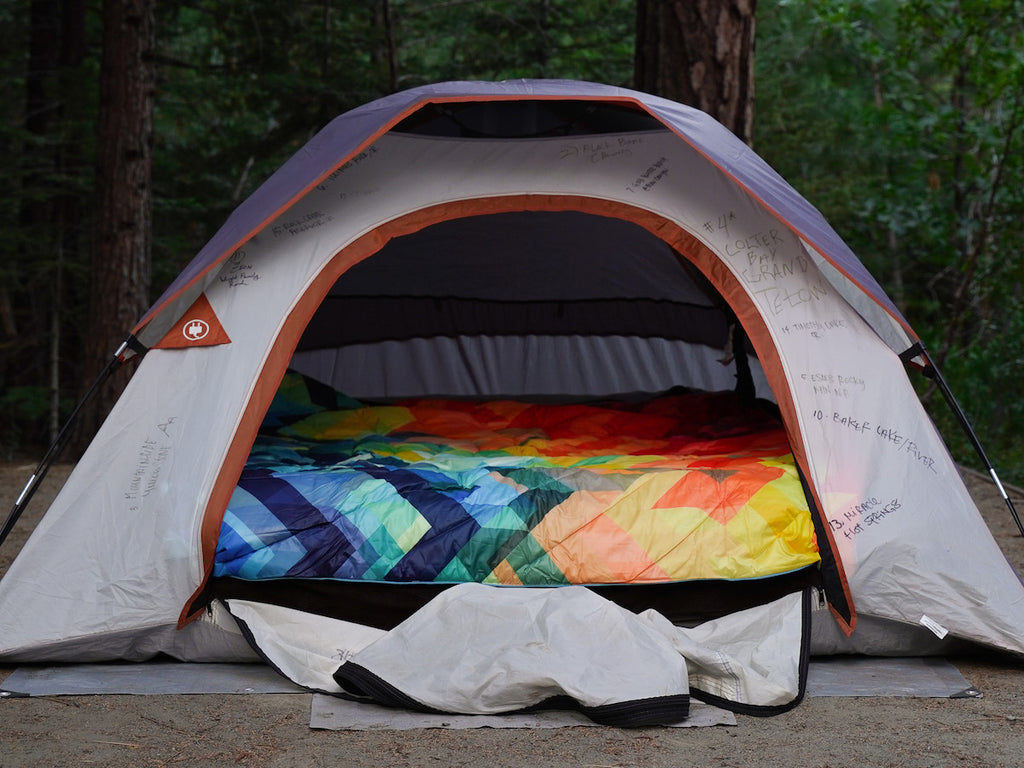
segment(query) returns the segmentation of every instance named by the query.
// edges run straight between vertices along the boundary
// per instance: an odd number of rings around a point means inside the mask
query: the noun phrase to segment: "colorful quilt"
[[[363,405],[297,374],[286,375],[224,516],[213,575],[255,579],[294,577],[384,581],[534,585],[652,583],[700,579],[749,579],[785,573],[819,562],[810,513],[784,432],[777,419],[757,407],[741,405],[732,393],[675,393],[635,403],[542,404],[508,401],[415,400],[386,405]]]

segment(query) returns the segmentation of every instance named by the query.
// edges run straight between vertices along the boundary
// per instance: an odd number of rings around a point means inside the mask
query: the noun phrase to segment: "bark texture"
[[[751,144],[754,100],[754,47],[756,0],[637,0],[637,37],[635,67],[635,84],[637,89],[696,107],[716,118],[747,144]]]
[[[91,272],[88,333],[85,345],[84,386],[88,386],[103,369],[122,340],[147,307],[151,265],[151,156],[153,133],[154,70],[154,0],[105,0],[103,7],[103,42],[99,115],[97,133],[96,204]],[[79,439],[88,441],[123,389],[127,376],[113,376],[97,394],[83,418]]]

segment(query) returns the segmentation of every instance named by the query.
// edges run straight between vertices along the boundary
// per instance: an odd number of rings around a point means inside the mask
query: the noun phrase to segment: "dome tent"
[[[743,144],[703,113],[646,94],[595,84],[554,81],[443,83],[398,93],[344,114],[328,125],[241,205],[134,328],[120,355],[145,354],[128,387],[62,491],[0,584],[0,659],[37,661],[145,658],[159,652],[201,661],[246,654],[233,622],[211,606],[211,576],[227,507],[282,378],[290,368],[354,398],[379,402],[429,396],[577,401],[687,388],[714,391],[740,386],[747,395],[775,403],[805,488],[821,562],[814,573],[832,611],[815,614],[814,634],[823,649],[902,651],[945,634],[1019,653],[1024,632],[1024,589],[1000,554],[906,376],[904,359],[925,362],[918,338],[886,294],[818,212]],[[244,627],[271,629],[246,595]]]

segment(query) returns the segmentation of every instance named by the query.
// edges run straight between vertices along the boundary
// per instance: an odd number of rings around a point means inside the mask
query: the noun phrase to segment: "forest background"
[[[1005,481],[1024,483],[1024,108],[1024,0],[760,0],[756,7],[755,103],[751,142],[755,150],[821,211],[876,276],[927,344]],[[332,117],[394,90],[450,79],[571,78],[634,86],[637,0],[292,0],[184,0],[155,4],[155,87],[152,122],[152,186],[150,299],[160,293],[242,200]],[[0,3],[0,281],[0,459],[39,457],[85,388],[91,256],[95,244],[95,180],[103,168],[96,141],[100,121],[101,7],[99,0]],[[979,463],[932,382],[911,375],[957,459],[972,467]],[[33,36],[48,33],[42,11],[77,6],[82,27],[47,58]]]

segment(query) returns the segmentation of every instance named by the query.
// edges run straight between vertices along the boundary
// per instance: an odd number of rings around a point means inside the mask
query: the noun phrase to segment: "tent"
[[[333,620],[353,636],[324,671],[377,639],[382,625],[358,617],[412,601],[387,627],[417,625],[416,641],[458,615],[457,627],[491,625],[503,659],[531,642],[491,615],[519,616],[513,627],[541,627],[549,590],[484,589],[454,582],[503,579],[497,566],[483,579],[444,576],[441,591],[416,574],[404,593],[388,581],[340,578],[327,599],[313,593],[331,579],[307,578],[303,598],[260,597],[281,580],[248,578],[266,564],[259,552],[241,565],[234,592],[220,591],[217,560],[229,535],[246,540],[249,522],[229,531],[238,498],[256,493],[241,481],[270,414],[300,417],[371,412],[379,424],[401,411],[398,433],[428,419],[406,403],[524,403],[551,419],[549,408],[618,399],[620,411],[652,419],[651,393],[734,393],[744,410],[776,416],[790,464],[757,459],[791,484],[771,492],[805,510],[804,523],[767,524],[738,504],[712,528],[765,529],[783,563],[768,575],[695,577],[682,593],[671,584],[603,584],[601,612],[575,587],[552,591],[587,615],[644,616],[648,658],[697,641],[672,634],[678,625],[703,634],[698,645],[750,656],[748,670],[778,663],[797,676],[808,652],[935,653],[953,638],[1024,653],[1024,589],[992,538],[908,379],[908,367],[933,367],[910,324],[820,214],[746,146],[702,112],[632,90],[575,81],[447,82],[397,93],[336,117],[244,202],[132,330],[114,360],[144,356],[127,388],[62,490],[0,584],[0,660],[19,661],[142,659],[161,653],[190,661],[253,658],[245,637],[281,669],[292,663],[275,654],[311,631],[288,632],[300,615],[319,628],[324,605],[346,606]],[[592,476],[559,499],[622,495],[606,483],[634,473],[635,463]],[[398,563],[429,536],[412,523],[382,545],[379,520],[358,546],[403,546]],[[651,518],[679,530],[695,504],[662,490]],[[726,488],[738,450],[729,442],[717,465],[701,464],[701,477]],[[353,667],[365,687],[389,666],[379,656]],[[799,699],[794,691],[746,701],[769,710]],[[736,701],[715,681],[696,675],[709,698]],[[531,483],[490,466],[497,488]],[[406,692],[405,699],[444,710],[445,702]],[[711,610],[671,613],[680,602],[713,606]],[[732,412],[730,403],[704,400],[704,411]],[[650,696],[672,703],[685,684]],[[787,536],[800,540],[816,550],[808,561]],[[558,619],[551,635],[562,637],[572,621]],[[526,583],[522,568],[503,583]]]

